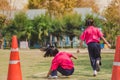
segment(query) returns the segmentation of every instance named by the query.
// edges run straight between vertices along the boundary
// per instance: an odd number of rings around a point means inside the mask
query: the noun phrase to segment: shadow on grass
[[[60,79],[65,80],[67,79],[59,77],[55,79],[50,79],[44,76],[29,76],[26,78],[31,79],[32,78],[34,80],[59,80]]]
[[[55,79],[50,79],[44,76],[32,76],[34,75],[26,77],[29,79],[31,78],[35,80],[71,80],[72,79],[71,75],[70,77],[61,76],[57,76],[59,77]]]
[[[97,77],[93,77],[93,75],[91,74],[79,73],[81,74],[74,74],[70,76],[66,76],[68,77],[64,76],[58,75],[58,78],[56,79],[50,79],[48,78],[44,75],[38,75],[40,76],[36,75],[27,76],[28,80],[32,80],[30,79],[35,80],[84,80],[82,79],[87,80],[107,80],[105,79],[98,79]]]
[[[51,79],[47,78],[44,74],[40,75],[35,75],[27,76],[28,79],[32,79],[31,78],[35,80],[60,80],[58,79],[63,80],[68,80],[72,78],[72,76],[64,76],[58,75],[58,78],[56,79]]]
[[[47,77],[43,76],[37,76],[31,75],[33,76],[27,76],[27,78],[39,79],[47,79]]]

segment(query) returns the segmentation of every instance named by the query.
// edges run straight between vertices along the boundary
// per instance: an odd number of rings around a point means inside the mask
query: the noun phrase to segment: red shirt
[[[100,42],[100,37],[104,36],[103,35],[103,33],[97,28],[93,26],[89,26],[89,27],[85,29],[85,31],[81,34],[80,39],[86,42],[86,44],[90,43],[91,42]]]
[[[51,68],[52,71],[57,69],[58,67],[59,66],[60,66],[64,69],[71,69],[75,66],[74,65],[71,59],[72,56],[73,55],[67,52],[59,52],[53,59],[52,61]]]

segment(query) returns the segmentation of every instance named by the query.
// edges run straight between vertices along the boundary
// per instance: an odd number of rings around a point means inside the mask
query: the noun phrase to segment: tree
[[[49,35],[49,30],[51,30],[51,20],[50,16],[46,15],[40,15],[36,17],[35,17],[33,21],[33,23],[34,27],[33,25],[34,29],[35,32],[34,32],[32,37],[40,42],[37,43],[41,44],[45,42],[46,42],[46,37],[50,36]],[[34,41],[33,40],[33,42],[34,42]]]
[[[5,35],[9,35],[7,33],[9,33],[10,35],[8,36],[17,35],[19,40],[27,40],[25,41],[30,40],[33,29],[31,28],[33,28],[32,25],[32,24],[25,13],[24,12],[20,12],[16,14],[14,19],[13,19],[9,25],[6,29],[7,32]]]
[[[9,10],[10,8],[10,6],[7,0],[0,0],[0,10]]]
[[[6,11],[9,10],[10,10],[10,6],[7,0],[0,0],[0,27],[3,27],[4,22],[5,23],[7,16],[8,16]]]
[[[10,8],[9,4],[7,0],[0,0],[0,49],[2,45],[1,45],[3,42],[3,36],[2,32],[3,34],[3,29],[5,26],[4,25],[6,21],[6,12],[5,11],[10,9]]]
[[[1,30],[4,26],[5,20],[6,20],[6,16],[2,14],[0,14],[0,28]]]
[[[91,7],[92,8],[94,12],[98,12],[99,10],[98,6],[95,2],[95,0],[76,0],[76,3],[75,7]]]
[[[28,8],[31,9],[37,9],[44,8],[44,6],[46,2],[46,0],[28,0]]]
[[[74,7],[75,3],[75,0],[29,0],[28,7],[30,9],[37,9],[44,8],[48,9],[48,13],[52,16],[60,16],[67,13],[71,12]]]
[[[106,35],[106,37],[110,42],[111,43],[113,48],[115,47],[115,44],[116,36],[120,34],[119,27],[120,29],[120,1],[118,0],[112,0],[111,4],[110,4],[106,10],[104,11],[104,15],[106,18],[107,19],[106,26],[103,28]]]
[[[23,12],[20,12],[16,14],[14,20],[13,18],[13,23],[17,29],[17,34],[18,38],[22,38],[20,37],[25,36],[25,34],[23,34],[23,30],[24,31],[27,26],[28,28],[28,19],[27,15]],[[27,36],[26,37],[27,39]]]
[[[70,15],[65,15],[63,18],[63,19],[65,22],[65,35],[69,36],[71,43],[71,47],[73,47],[73,39],[76,35],[78,37],[80,35],[81,31],[82,30],[80,30],[82,26],[81,25],[82,22],[81,17],[79,14],[68,14]]]
[[[57,42],[59,45],[60,41],[59,43],[60,39],[62,39],[62,38],[65,33],[65,25],[64,27],[65,23],[62,18],[54,18],[53,20],[52,18],[52,23],[51,27],[52,31],[49,32],[53,35],[51,36],[53,36],[57,38]]]
[[[5,17],[9,19],[11,15],[11,7],[8,1],[9,0],[0,0],[0,13],[5,16],[7,16]],[[7,19],[6,18],[6,20],[7,20]]]
[[[63,15],[64,14],[69,13],[73,10],[75,2],[75,0],[42,0],[44,1],[41,0],[41,2],[38,2],[38,0],[35,1],[37,2],[43,6],[41,7],[45,7],[48,11],[48,12],[50,15],[51,16],[55,16],[53,17],[58,16],[59,16],[59,17]],[[31,1],[32,0],[30,0],[30,1]],[[43,4],[41,4],[41,3],[42,3]]]
[[[105,9],[104,14],[107,20],[110,20],[108,21],[112,22],[117,25],[120,25],[120,1],[118,0],[113,0],[106,10]]]

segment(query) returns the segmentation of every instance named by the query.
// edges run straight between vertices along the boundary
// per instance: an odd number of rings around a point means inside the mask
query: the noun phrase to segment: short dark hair
[[[86,21],[85,26],[93,26],[94,24],[94,20],[92,18],[88,18]]]
[[[49,47],[46,51],[44,55],[44,57],[52,57],[56,55],[59,51],[57,48],[53,47]]]

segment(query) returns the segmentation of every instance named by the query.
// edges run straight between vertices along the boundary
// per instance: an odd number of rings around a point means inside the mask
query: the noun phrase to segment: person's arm
[[[81,40],[80,43],[80,48],[83,44],[83,40]]]
[[[77,57],[73,55],[71,56],[75,59],[77,59]]]
[[[104,44],[108,44],[107,45],[110,49],[111,46],[103,36],[100,38],[106,43]]]
[[[52,72],[50,68],[48,74],[47,72],[47,76],[48,78],[51,73]]]

